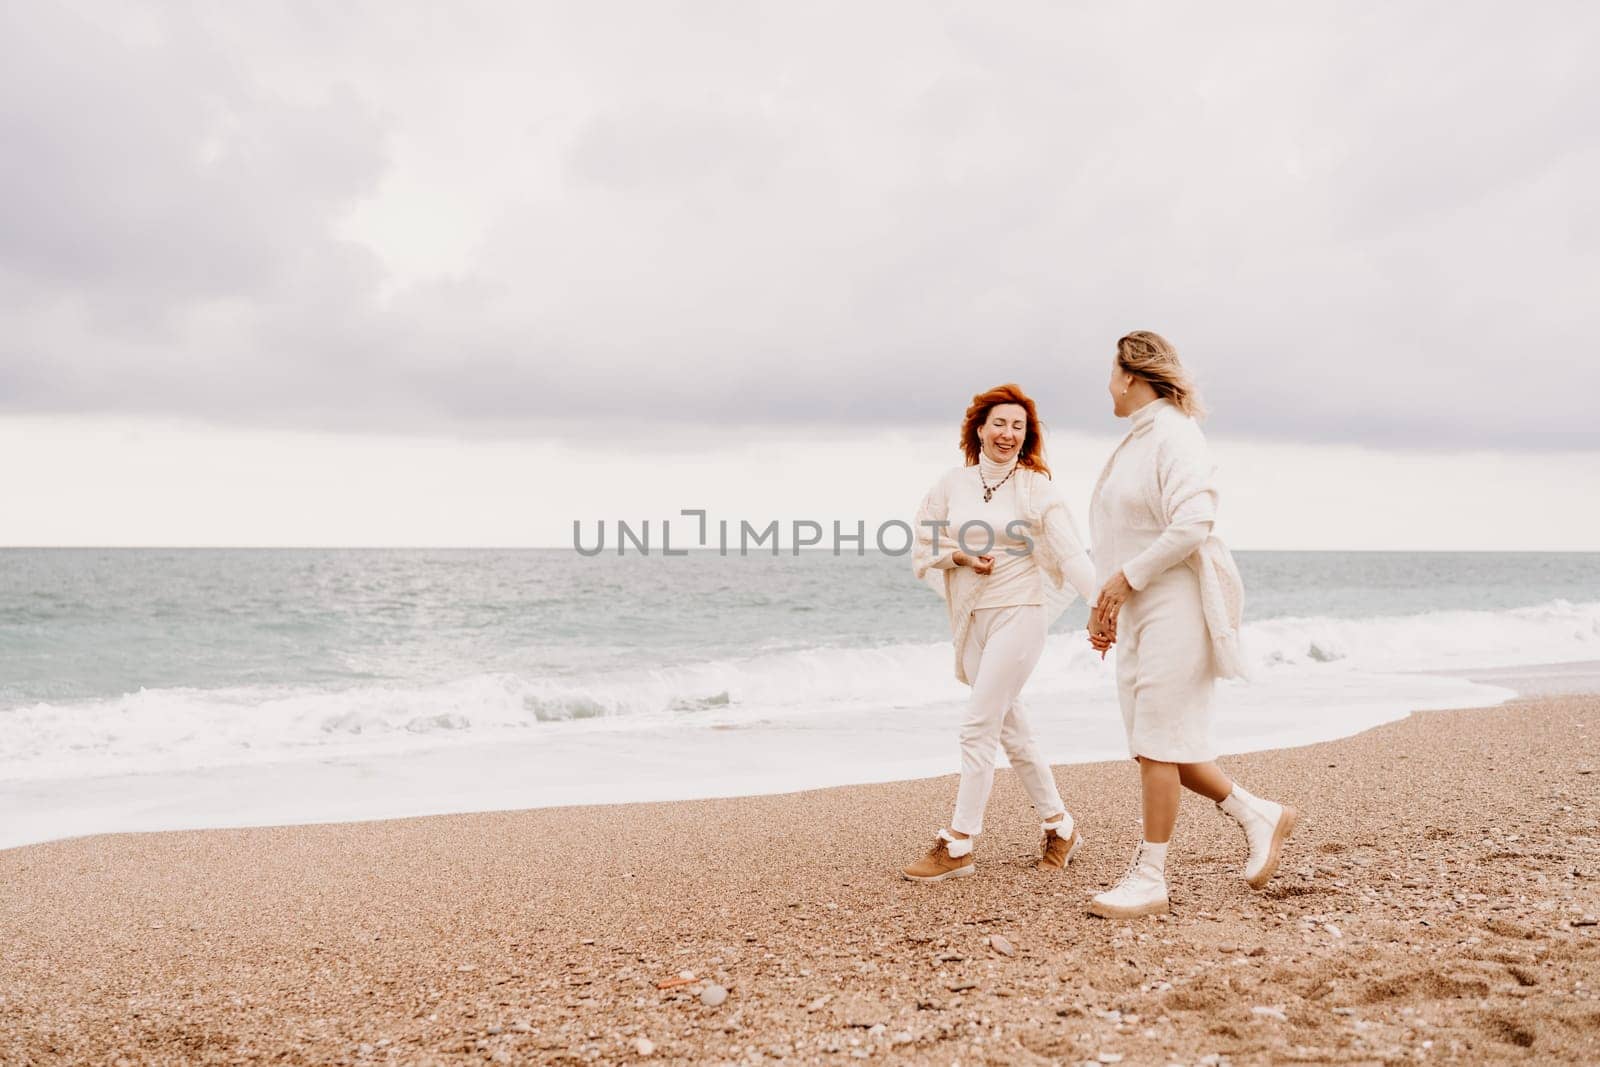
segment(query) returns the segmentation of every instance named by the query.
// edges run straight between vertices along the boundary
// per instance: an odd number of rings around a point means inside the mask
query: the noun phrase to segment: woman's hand
[[[1089,642],[1094,649],[1100,653],[1103,660],[1107,651],[1114,645],[1116,638],[1115,627],[1105,628],[1099,621],[1097,616],[1092,613],[1088,626],[1088,634]]]
[[[1113,635],[1117,627],[1118,615],[1121,608],[1133,591],[1123,572],[1119,570],[1113,577],[1109,579],[1101,591],[1092,614],[1095,627],[1101,631],[1110,631]]]
[[[958,549],[952,557],[957,566],[969,566],[977,573],[981,575],[987,575],[992,572],[995,559],[994,555],[982,555],[974,557]]]

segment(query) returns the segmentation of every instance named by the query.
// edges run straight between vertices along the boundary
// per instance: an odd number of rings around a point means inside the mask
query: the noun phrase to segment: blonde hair
[[[1117,341],[1117,362],[1123,370],[1149,382],[1159,396],[1167,399],[1186,414],[1196,418],[1204,417],[1206,410],[1200,400],[1193,380],[1179,360],[1176,350],[1166,339],[1151,331],[1138,330],[1130,333]]]

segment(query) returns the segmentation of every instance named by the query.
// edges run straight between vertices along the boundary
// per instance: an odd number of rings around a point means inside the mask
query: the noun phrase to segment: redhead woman
[[[917,513],[912,569],[946,601],[953,636],[955,676],[971,689],[960,731],[961,774],[952,820],[938,833],[928,854],[902,871],[909,880],[937,882],[974,873],[973,838],[980,834],[993,782],[997,744],[1003,747],[1042,822],[1041,869],[1064,869],[1082,842],[1063,804],[1051,770],[1034,741],[1019,694],[1042,653],[1049,624],[1080,594],[1087,600],[1100,588],[1071,514],[1044,461],[1041,429],[1034,402],[1013,383],[976,395],[965,414],[959,442],[966,462],[947,471],[926,494]]]
[[[1168,911],[1165,861],[1183,787],[1207,797],[1242,827],[1249,851],[1243,874],[1251,887],[1262,888],[1278,868],[1283,846],[1297,823],[1296,809],[1256,797],[1228,778],[1217,765],[1212,716],[1213,679],[1241,674],[1238,638],[1243,591],[1229,551],[1211,532],[1218,507],[1213,465],[1196,419],[1202,412],[1193,385],[1174,348],[1158,334],[1139,330],[1119,339],[1109,386],[1116,416],[1129,418],[1131,427],[1104,467],[1090,502],[1091,537],[1102,585],[1091,619],[1091,643],[1102,651],[1115,642],[1117,688],[1131,756],[1140,763],[1144,838],[1126,875],[1116,887],[1093,898],[1089,911],[1103,917],[1124,918]]]

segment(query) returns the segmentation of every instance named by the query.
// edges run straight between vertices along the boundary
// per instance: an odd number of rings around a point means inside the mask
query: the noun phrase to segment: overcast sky
[[[1600,545],[1594,509],[1539,512],[1541,538],[1509,519],[1600,483],[1600,210],[1599,10],[1590,4],[775,4],[730,3],[0,4],[0,430],[28,459],[0,481],[49,520],[0,517],[0,543],[185,543],[195,511],[154,532],[96,519],[85,473],[114,467],[94,446],[181,424],[189,448],[262,448],[278,482],[387,446],[387,467],[441,439],[526,455],[604,441],[644,490],[660,483],[648,463],[673,453],[737,478],[728,450],[754,436],[845,445],[860,457],[957,419],[971,393],[1003,380],[1024,383],[1057,430],[1102,447],[1120,432],[1104,393],[1114,339],[1131,328],[1157,329],[1175,341],[1206,393],[1213,440],[1313,459],[1350,491],[1375,464],[1431,483],[1463,478],[1500,511],[1493,546]],[[299,518],[278,540],[333,544],[363,528],[284,489],[273,505]],[[159,466],[145,472],[148,494],[193,497],[189,474]],[[1476,514],[1462,501],[1419,537],[1433,544]],[[839,460],[817,452],[796,479],[827,483]],[[1254,539],[1291,546],[1320,540],[1310,527]],[[593,515],[598,495],[538,521]],[[1531,470],[1559,488],[1528,498]]]

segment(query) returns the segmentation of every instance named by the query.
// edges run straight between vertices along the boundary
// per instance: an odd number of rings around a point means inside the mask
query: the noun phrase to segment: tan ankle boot
[[[1065,838],[1058,832],[1062,824],[1058,823],[1041,824],[1044,835],[1041,845],[1041,858],[1036,865],[1039,870],[1057,870],[1065,868],[1082,845],[1082,839],[1075,825]]]
[[[970,875],[974,870],[971,838],[956,840],[945,830],[940,830],[934,845],[922,859],[902,870],[903,876],[910,880],[924,882],[940,882],[948,879]],[[963,854],[952,857],[950,850],[953,845]]]

